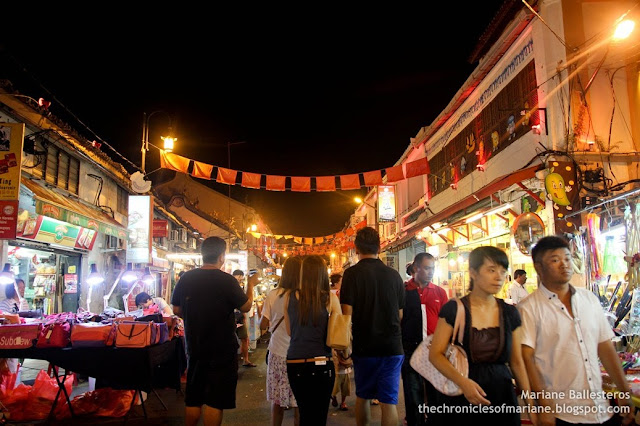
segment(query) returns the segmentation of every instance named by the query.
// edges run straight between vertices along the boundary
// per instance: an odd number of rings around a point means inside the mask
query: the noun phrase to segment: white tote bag
[[[429,352],[432,339],[432,335],[421,342],[414,352],[410,360],[411,367],[431,383],[437,390],[446,395],[451,396],[457,396],[462,394],[462,390],[452,381],[445,377],[429,360]],[[465,322],[465,309],[460,299],[456,298],[457,306],[458,307],[451,342],[446,352],[445,356],[457,371],[465,377],[468,377],[469,368],[467,356],[463,348],[454,344],[456,334],[458,337],[458,341],[462,344],[464,334]]]

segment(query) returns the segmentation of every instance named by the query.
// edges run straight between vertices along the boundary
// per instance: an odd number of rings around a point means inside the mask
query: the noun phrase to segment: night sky
[[[406,13],[400,20],[382,15],[375,19],[334,18],[313,23],[302,20],[247,22],[240,28],[229,23],[214,28],[180,29],[163,36],[161,21],[144,35],[118,30],[118,37],[111,37],[99,25],[88,30],[59,24],[45,39],[5,33],[0,78],[8,78],[21,93],[52,100],[51,113],[58,115],[91,140],[97,135],[139,166],[143,112],[165,110],[173,114],[177,154],[215,165],[227,167],[227,142],[245,142],[231,147],[231,168],[266,174],[294,176],[338,175],[392,167],[421,127],[432,123],[477,65],[466,62],[480,35],[486,29],[502,2],[496,0],[480,2],[446,2],[427,12]],[[340,231],[355,208],[353,197],[365,191],[337,191],[333,193],[282,193],[233,187],[231,196],[256,208],[275,233],[317,237]],[[151,144],[167,131],[168,119],[159,113],[150,120]],[[152,148],[147,155],[147,172],[159,167],[159,153]],[[200,180],[227,195],[228,186]],[[64,107],[71,111],[85,126],[69,116]]]

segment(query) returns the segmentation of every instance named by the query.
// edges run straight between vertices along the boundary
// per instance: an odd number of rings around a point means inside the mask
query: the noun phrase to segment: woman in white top
[[[264,301],[262,313],[261,329],[269,329],[271,333],[268,350],[266,387],[267,391],[267,400],[272,402],[271,417],[271,425],[278,426],[282,425],[285,407],[295,407],[295,425],[299,425],[299,415],[296,401],[291,390],[288,379],[286,358],[290,341],[290,337],[287,333],[284,321],[284,312],[285,300],[284,295],[288,289],[293,290],[298,289],[300,285],[300,273],[302,258],[297,256],[288,258],[284,264],[280,281],[278,288],[269,292]]]

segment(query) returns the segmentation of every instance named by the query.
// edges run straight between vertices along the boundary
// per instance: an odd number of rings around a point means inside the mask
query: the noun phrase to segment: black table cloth
[[[168,387],[180,390],[180,377],[186,367],[186,357],[182,338],[176,338],[167,342],[143,348],[122,348],[112,347],[90,348],[56,348],[0,349],[0,358],[22,358],[46,360],[53,365],[64,369],[68,371],[96,378],[97,387],[103,387],[107,386],[118,389],[134,389],[149,392],[155,387]]]

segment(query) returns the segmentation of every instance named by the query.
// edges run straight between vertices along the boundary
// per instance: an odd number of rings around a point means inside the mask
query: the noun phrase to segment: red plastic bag
[[[135,391],[119,390],[114,390],[110,388],[102,388],[94,391],[86,392],[75,397],[72,401],[72,407],[75,415],[79,417],[83,416],[102,417],[121,417],[126,415],[131,405],[133,397]],[[55,416],[57,420],[65,419],[70,417],[69,410],[65,407],[56,407]]]
[[[135,392],[136,391],[122,390],[115,390],[108,388],[95,390],[95,392],[103,391],[103,395],[98,398],[101,401],[99,409],[96,413],[97,416],[106,417],[121,417],[126,415],[130,408]]]
[[[8,370],[5,370],[0,377],[0,399],[5,396],[11,393],[15,387],[16,380],[17,378],[18,372],[12,373]]]
[[[0,396],[0,400],[6,407],[12,420],[20,420],[26,418],[27,412],[31,409],[28,404],[29,394],[32,388],[31,386],[20,384],[16,388],[9,391],[7,395]],[[26,410],[28,406],[29,410]]]
[[[41,370],[36,377],[30,397],[53,402],[58,392],[59,388],[55,378],[49,377],[45,371]],[[64,385],[69,395],[72,393],[73,375],[69,375],[65,380]],[[60,392],[58,399],[58,403],[66,403],[65,397],[63,392]]]

